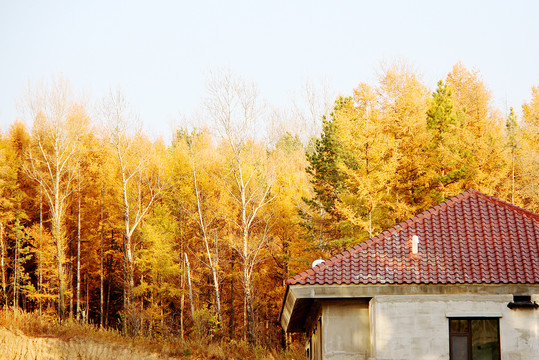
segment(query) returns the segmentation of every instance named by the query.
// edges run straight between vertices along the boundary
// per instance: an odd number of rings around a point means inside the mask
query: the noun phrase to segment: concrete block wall
[[[389,359],[432,360],[449,360],[449,317],[499,317],[501,357],[505,360],[537,360],[539,355],[539,310],[508,309],[507,305],[513,298],[512,294],[502,295],[386,295],[375,296],[370,303],[370,359],[383,360]],[[539,295],[533,295],[532,300],[538,300]]]

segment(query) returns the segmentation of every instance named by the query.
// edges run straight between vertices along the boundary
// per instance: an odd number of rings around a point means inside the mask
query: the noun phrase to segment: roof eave
[[[527,284],[505,284],[501,283],[489,284],[466,283],[462,284],[382,284],[348,285],[341,284],[329,285],[288,285],[280,315],[280,322],[285,332],[305,332],[305,322],[313,304],[317,301],[341,299],[368,299],[380,295],[462,295],[466,294],[479,295],[522,294],[526,293],[539,294],[539,283]]]

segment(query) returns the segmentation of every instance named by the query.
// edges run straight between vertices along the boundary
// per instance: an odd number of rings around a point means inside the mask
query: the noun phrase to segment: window
[[[535,309],[539,308],[539,306],[535,301],[531,302],[531,296],[529,295],[513,295],[513,302],[508,303],[507,307],[511,309]]]
[[[499,322],[499,318],[449,318],[449,324],[450,346],[450,360],[500,360]]]

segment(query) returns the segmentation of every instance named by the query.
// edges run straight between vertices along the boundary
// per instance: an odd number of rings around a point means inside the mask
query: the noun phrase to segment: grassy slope
[[[106,360],[163,359],[189,359],[193,360],[216,359],[231,360],[244,359],[272,359],[276,360],[293,359],[301,359],[303,355],[303,350],[297,347],[287,351],[271,350],[249,347],[246,343],[233,341],[225,342],[213,342],[200,339],[193,341],[183,341],[175,337],[125,337],[116,331],[100,329],[91,325],[69,321],[59,324],[54,318],[45,316],[40,317],[35,314],[26,313],[16,310],[1,310],[0,315],[0,359],[102,359]]]

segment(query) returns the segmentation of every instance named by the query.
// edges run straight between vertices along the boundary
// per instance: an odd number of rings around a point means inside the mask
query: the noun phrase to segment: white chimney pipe
[[[412,252],[413,254],[417,254],[418,252],[419,241],[419,237],[417,235],[413,235],[412,238]]]

